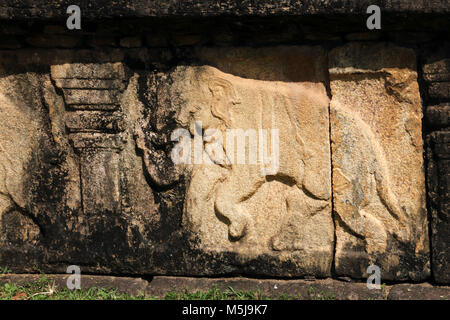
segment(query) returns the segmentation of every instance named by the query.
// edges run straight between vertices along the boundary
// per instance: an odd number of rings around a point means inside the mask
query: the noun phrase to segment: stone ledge
[[[432,126],[436,128],[445,127],[450,125],[450,105],[448,102],[447,104],[443,104],[435,106],[428,106],[426,109],[426,119],[428,123]]]
[[[380,290],[368,290],[365,283],[361,283],[345,282],[331,279],[319,280],[278,280],[268,279],[232,278],[221,278],[217,279],[211,278],[169,277],[164,276],[159,276],[153,278],[147,291],[150,295],[160,297],[173,290],[184,292],[187,288],[189,292],[204,291],[215,288],[216,285],[219,290],[225,290],[231,287],[235,290],[250,291],[256,292],[259,290],[264,297],[275,299],[279,299],[281,295],[302,300],[327,299],[344,300],[383,300],[387,292]]]
[[[450,287],[433,286],[429,284],[399,284],[393,286],[389,293],[388,300],[450,300]]]
[[[146,291],[148,286],[148,282],[140,278],[107,276],[93,275],[81,275],[81,288],[86,289],[94,287],[103,288],[117,288],[118,293],[124,293],[132,295],[139,295]],[[4,274],[0,276],[0,284],[8,283],[8,282],[21,285],[30,282],[38,281],[42,276],[38,274]],[[55,274],[46,276],[53,280],[56,288],[61,289],[66,288],[67,280],[70,274]]]
[[[92,287],[111,288],[117,288],[119,293],[124,293],[132,295],[138,295],[144,292],[150,296],[163,297],[169,292],[175,290],[182,293],[186,288],[189,292],[202,291],[207,291],[216,287],[221,290],[225,290],[231,287],[236,290],[259,292],[265,297],[277,299],[282,295],[289,297],[294,297],[301,300],[329,299],[340,300],[450,300],[450,286],[434,286],[428,283],[411,284],[407,283],[388,285],[383,289],[377,290],[368,290],[365,282],[350,282],[331,279],[298,280],[256,279],[239,277],[225,278],[204,278],[155,276],[150,282],[141,278],[94,275],[81,275],[81,289],[87,289]],[[40,280],[41,274],[2,274],[0,278],[0,285],[9,282],[19,284]],[[47,277],[54,280],[56,288],[65,288],[69,274],[54,274]]]
[[[450,12],[450,8],[445,0],[421,1],[399,0],[390,1],[374,0],[307,0],[303,1],[287,0],[270,0],[266,1],[254,0],[242,2],[237,0],[215,1],[206,1],[158,0],[153,1],[135,0],[117,0],[111,1],[101,0],[95,2],[95,6],[85,3],[88,1],[79,1],[79,5],[83,13],[83,17],[91,19],[115,18],[195,16],[204,17],[213,16],[286,16],[324,15],[345,14],[365,14],[368,6],[373,4],[379,5],[385,13],[431,13],[444,14]],[[18,20],[31,18],[40,20],[66,18],[66,8],[74,2],[67,0],[43,1],[3,0],[0,6],[0,19],[9,19]]]

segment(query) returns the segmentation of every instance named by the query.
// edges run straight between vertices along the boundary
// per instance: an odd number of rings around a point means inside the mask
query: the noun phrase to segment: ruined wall
[[[368,31],[365,25],[364,4],[354,1],[318,7],[315,1],[304,7],[291,3],[272,9],[256,1],[255,12],[233,10],[235,3],[220,8],[169,4],[147,7],[138,0],[120,17],[115,4],[107,11],[87,10],[82,29],[70,31],[65,27],[64,1],[53,9],[35,2],[27,7],[8,2],[0,8],[0,125],[0,264],[18,272],[63,272],[73,263],[89,273],[193,275],[197,276],[240,275],[280,277],[340,277],[365,278],[368,265],[379,265],[384,280],[449,282],[448,259],[449,148],[450,56],[448,7],[443,1],[426,7],[407,5],[403,0],[386,6],[382,30]],[[243,145],[230,146],[229,131],[240,130],[246,135]],[[275,144],[280,157],[271,157]]]

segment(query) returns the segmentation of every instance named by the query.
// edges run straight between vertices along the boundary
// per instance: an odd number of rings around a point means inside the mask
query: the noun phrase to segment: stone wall
[[[106,274],[212,276],[237,275],[276,277],[366,278],[368,265],[379,265],[385,281],[426,281],[449,283],[448,223],[450,72],[449,6],[443,0],[415,6],[404,0],[384,5],[383,29],[369,32],[365,25],[365,4],[358,1],[287,3],[274,5],[257,1],[246,6],[229,1],[221,7],[171,2],[148,5],[141,1],[130,1],[123,12],[124,1],[114,2],[108,10],[101,1],[96,8],[87,9],[80,30],[69,31],[65,26],[65,1],[55,1],[54,8],[33,0],[29,5],[8,1],[0,6],[0,210],[0,265],[19,273],[36,272],[64,273],[68,265],[79,265],[83,272]],[[241,150],[256,147],[254,154],[230,147],[227,133],[234,129],[248,133]],[[275,128],[280,158],[273,157]],[[185,161],[174,163],[174,153]],[[235,160],[244,154],[245,164]]]

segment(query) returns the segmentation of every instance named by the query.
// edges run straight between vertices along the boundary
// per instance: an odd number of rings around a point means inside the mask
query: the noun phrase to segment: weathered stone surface
[[[446,58],[435,61],[436,62],[431,62],[424,64],[423,69],[423,76],[425,80],[431,82],[450,81],[450,59],[444,59]]]
[[[35,75],[21,75],[17,76],[2,77],[1,103],[2,107],[0,111],[2,127],[1,134],[0,150],[2,159],[0,162],[1,174],[1,193],[3,197],[8,198],[8,205],[4,204],[1,206],[6,209],[12,206],[25,208],[27,199],[27,196],[23,186],[23,180],[26,175],[26,165],[33,157],[33,153],[38,146],[39,140],[35,138],[43,134],[41,128],[43,124],[41,119],[42,113],[38,89],[41,84],[39,76]],[[19,90],[27,90],[22,93]],[[19,98],[25,98],[23,102]]]
[[[416,59],[413,51],[385,44],[374,45],[354,43],[330,51],[331,111],[331,127],[333,178],[333,193],[337,240],[336,247],[335,266],[337,274],[355,277],[366,277],[366,269],[371,264],[379,265],[384,280],[424,279],[429,276],[429,251],[423,163],[423,145],[421,137],[421,108],[415,63]]]
[[[78,111],[76,112],[71,112],[66,115],[66,125],[70,132],[89,131],[116,132],[124,131],[123,116],[121,113],[116,113],[96,111]]]
[[[431,213],[431,229],[432,267],[434,280],[439,283],[450,283],[450,248],[450,174],[449,170],[450,166],[450,132],[446,131],[437,131],[428,135],[426,139],[427,145],[427,161],[428,159],[427,176],[429,206]]]
[[[75,261],[91,272],[169,273],[186,275],[249,274],[285,276],[317,275],[327,277],[332,269],[334,228],[329,197],[316,196],[331,188],[329,129],[327,93],[332,96],[326,65],[327,52],[317,47],[280,47],[274,45],[302,43],[307,39],[329,48],[347,40],[377,41],[377,36],[410,43],[420,56],[411,58],[409,51],[379,51],[365,60],[356,55],[339,55],[339,66],[331,71],[335,88],[339,78],[362,80],[360,88],[345,87],[345,101],[350,101],[350,115],[343,115],[350,136],[357,136],[355,144],[362,143],[366,131],[357,129],[366,124],[375,137],[390,135],[386,142],[361,147],[361,152],[376,150],[372,159],[361,155],[360,165],[376,172],[376,162],[384,157],[393,193],[400,206],[409,206],[413,217],[420,209],[410,204],[420,196],[413,187],[397,193],[403,183],[412,177],[412,185],[424,188],[412,172],[424,169],[407,161],[420,153],[420,131],[415,131],[416,120],[398,124],[399,106],[410,105],[414,115],[418,104],[409,92],[413,81],[397,79],[411,69],[411,60],[424,61],[422,97],[427,102],[429,88],[447,83],[448,58],[426,59],[427,51],[442,46],[434,40],[445,36],[425,31],[421,34],[399,30],[396,36],[385,30],[389,10],[421,11],[427,4],[383,4],[383,33],[368,32],[360,18],[367,4],[341,3],[311,3],[264,4],[252,2],[250,15],[261,16],[281,12],[282,17],[243,19],[227,16],[196,19],[146,19],[124,22],[117,20],[83,24],[83,31],[70,33],[86,47],[77,50],[13,48],[27,45],[27,40],[61,33],[65,27],[45,26],[45,22],[19,23],[1,31],[11,34],[17,45],[0,51],[0,72],[8,75],[36,71],[42,81],[31,84],[37,88],[34,96],[43,113],[33,115],[44,138],[31,153],[32,165],[18,183],[30,208],[24,211],[10,210],[3,216],[3,240],[16,243],[28,237],[36,254],[20,255],[20,246],[2,245],[2,258],[11,262],[14,269],[22,272],[35,263],[47,270],[64,271],[65,264]],[[266,115],[280,120],[282,134],[293,131],[287,110],[294,109],[293,116],[298,119],[301,139],[282,139],[282,172],[266,177],[257,188],[246,188],[255,178],[244,170],[225,198],[234,206],[240,190],[249,190],[238,202],[256,223],[248,223],[238,214],[220,214],[220,205],[216,209],[217,187],[227,184],[232,166],[218,166],[210,171],[201,164],[177,168],[169,158],[175,144],[169,136],[177,126],[191,129],[193,119],[214,122],[231,115],[232,123],[250,129],[259,113],[252,112],[256,97],[261,97],[261,105],[276,105],[273,113],[263,112],[261,122],[268,128]],[[420,221],[407,218],[407,225],[416,232],[408,241],[397,240],[404,221],[396,222],[382,196],[376,195],[367,207],[386,228],[391,261],[385,255],[381,257],[382,266],[399,264],[388,272],[387,279],[423,279],[427,273],[425,253],[426,240],[418,240]],[[445,201],[447,159],[441,158],[449,143],[439,137],[431,155],[438,185],[436,233],[445,240],[446,220],[441,217],[447,206]],[[221,15],[239,7],[234,15],[239,16],[248,10],[241,5],[224,3],[222,8],[208,2],[194,5],[166,3],[156,10],[169,10],[166,15]],[[314,31],[315,17],[299,16],[334,12],[333,7],[355,16],[362,30],[341,31],[343,17],[334,17],[332,32],[323,27]],[[436,129],[447,130],[448,114],[442,94],[432,96],[427,112],[426,132]],[[210,115],[204,107],[209,97],[227,97],[228,82],[244,102],[233,104],[228,114],[216,113],[221,103],[211,102]],[[368,237],[348,236],[363,251],[373,252],[368,242],[374,243],[376,256],[384,237],[371,238],[371,226],[359,228],[357,220],[355,228]],[[393,114],[386,112],[378,119],[351,104],[358,93],[365,104],[392,106]],[[434,240],[443,244],[436,246],[436,275],[443,274],[446,261],[446,241]],[[344,275],[361,277],[366,261],[349,258],[346,264],[358,270]],[[135,44],[113,49],[129,38],[146,39],[150,47],[134,48]],[[95,29],[104,33],[106,47],[91,47]],[[201,84],[211,79],[224,78],[215,91]],[[299,160],[306,173],[302,184],[293,164]],[[226,47],[243,44],[265,47],[258,49]],[[403,130],[405,135],[389,132],[390,124]],[[150,15],[154,6],[147,3],[140,8]],[[137,72],[131,82],[126,65]],[[408,134],[416,150],[404,143]],[[18,97],[23,91],[20,84],[13,90]],[[358,182],[355,193],[364,189],[366,184]],[[33,130],[29,140],[42,140]],[[83,19],[94,11],[83,9]],[[18,120],[5,118],[13,127]],[[38,19],[46,19],[44,7]],[[18,2],[13,10],[26,8]],[[315,211],[319,211],[310,217],[302,213]],[[193,30],[185,28],[198,20]],[[402,200],[411,189],[410,200]],[[212,146],[211,141],[203,141],[203,146]],[[219,43],[222,49],[209,47]],[[52,81],[47,83],[49,68]],[[19,26],[28,32],[14,30]],[[381,60],[378,67],[370,66]],[[438,19],[431,24],[441,25]],[[394,102],[384,98],[390,95]]]
[[[23,46],[21,44],[20,42],[16,37],[6,36],[2,36],[0,39],[0,48],[5,49],[17,49]]]
[[[142,42],[140,38],[138,37],[126,37],[121,39],[120,40],[120,46],[128,48],[139,47],[142,45]]]
[[[93,288],[117,289],[117,293],[123,293],[135,296],[145,294],[148,288],[148,281],[140,278],[107,276],[95,275],[83,275],[82,273],[80,280],[80,285],[81,289],[86,290]],[[0,284],[10,283],[18,285],[24,285],[42,279],[42,275],[36,274],[2,274],[0,277]],[[50,280],[52,286],[54,283],[56,289],[61,290],[67,289],[67,284],[70,274],[53,274],[44,276]]]
[[[110,46],[116,46],[116,40],[114,36],[110,36],[106,35],[105,36],[101,35],[94,35],[89,41],[89,45],[93,47]]]
[[[99,79],[75,79],[55,79],[55,82],[58,87],[70,89],[118,89],[123,91],[125,89],[125,85],[123,81],[119,80]]]
[[[351,33],[347,35],[346,34],[346,39],[350,41],[364,41],[377,40],[381,37],[381,33],[379,32],[366,32],[364,33]]]
[[[80,265],[84,271],[123,272],[136,273],[137,269],[144,274],[149,266],[147,260],[136,265],[137,259],[132,257],[148,255],[148,251],[138,255],[133,252],[142,248],[149,233],[148,227],[155,218],[155,207],[151,190],[144,175],[141,158],[136,154],[133,130],[140,109],[134,106],[138,98],[127,91],[127,98],[120,96],[121,109],[120,118],[127,123],[126,130],[118,134],[104,133],[109,129],[100,127],[95,110],[89,116],[87,111],[81,111],[86,116],[85,123],[96,125],[99,132],[68,134],[65,124],[73,122],[65,106],[63,96],[57,93],[48,75],[30,73],[2,77],[2,101],[0,111],[5,136],[1,138],[1,166],[0,259],[1,264],[22,272],[31,272],[36,267],[46,271],[64,272],[66,261]],[[134,265],[134,271],[118,266],[117,261],[126,261],[123,265]],[[122,168],[127,168],[127,174],[123,174]],[[92,68],[100,71],[99,65]],[[133,86],[136,92],[136,79]],[[109,72],[106,65],[104,72]],[[117,113],[109,113],[114,117]]]
[[[214,1],[187,1],[173,0],[169,1],[159,0],[150,2],[141,0],[123,0],[107,1],[96,1],[96,5],[83,7],[83,16],[90,19],[129,17],[200,16],[218,16],[222,15],[245,16],[295,15],[354,14],[365,14],[368,6],[372,4],[379,5],[385,13],[448,13],[450,10],[447,1],[416,1],[412,2],[408,0],[387,1],[375,0],[370,1],[350,0],[341,1],[329,0],[325,1],[311,0],[298,2],[289,0],[283,1],[270,0],[266,1],[250,1],[244,5],[239,1],[230,0],[218,2]],[[65,9],[72,3],[68,0],[60,0],[54,1],[50,4],[44,1],[29,1],[25,3],[18,0],[5,0],[0,9],[0,18],[7,19],[19,19],[32,18],[47,19],[66,18]]]
[[[268,256],[295,264],[298,274],[326,275],[330,273],[333,247],[333,225],[331,217],[331,197],[328,98],[323,84],[326,66],[324,52],[320,48],[292,47],[293,48],[265,49],[238,48],[220,52],[202,52],[208,61],[219,66],[178,67],[152,85],[158,88],[155,99],[156,109],[151,113],[157,117],[149,120],[137,134],[137,145],[143,152],[147,171],[152,181],[162,188],[177,182],[181,174],[189,177],[183,208],[183,228],[190,233],[195,247],[203,252],[236,253],[242,261]],[[185,134],[195,136],[184,163],[174,165],[168,155],[158,151],[158,145],[166,144],[175,126],[166,132],[167,118],[174,114],[177,127],[189,129]],[[250,135],[249,141],[235,148],[229,142],[238,143],[228,134],[234,129]],[[267,146],[263,146],[259,130],[265,130]],[[271,159],[276,141],[279,154]],[[278,141],[273,140],[276,136],[272,130],[277,130]],[[267,155],[261,159],[261,151]],[[278,272],[285,273],[282,267]]]
[[[115,90],[76,90],[68,89],[64,91],[65,95],[65,99],[66,103],[70,105],[75,104],[117,104],[119,100],[119,91]]]
[[[67,106],[67,110],[78,110],[103,111],[116,111],[120,109],[120,105],[118,104],[77,104],[73,105],[69,105]]]
[[[393,286],[389,292],[388,300],[450,300],[450,287],[445,287],[433,286],[429,284],[399,284]]]
[[[430,124],[432,127],[437,128],[446,127],[450,126],[450,104],[440,104],[442,105],[434,106],[428,106],[426,109],[426,119],[429,125]]]
[[[437,83],[432,83],[429,85],[428,92],[429,96],[433,99],[441,99],[441,101],[449,101],[450,99],[450,82],[435,82]]]
[[[252,292],[257,293],[266,298],[278,299],[282,296],[302,300],[385,300],[390,287],[386,287],[385,290],[368,290],[366,283],[358,283],[344,282],[330,279],[322,280],[292,280],[256,279],[233,277],[235,278],[221,278],[217,279],[211,278],[166,277],[162,276],[155,276],[149,284],[147,291],[150,296],[163,297],[168,293],[172,291],[183,292],[187,289],[190,292],[200,291],[205,292],[215,288],[225,291],[231,287],[236,291]]]
[[[353,0],[329,1],[180,1],[102,0],[86,7],[82,2],[82,30],[66,30],[68,0],[34,1],[3,0],[0,8],[0,71],[5,103],[0,103],[0,224],[0,263],[18,272],[31,272],[35,266],[47,272],[64,272],[68,263],[80,264],[84,272],[197,275],[240,274],[289,277],[308,275],[365,277],[364,270],[371,262],[381,266],[383,280],[423,280],[429,273],[422,164],[415,160],[421,155],[420,110],[414,61],[422,64],[420,84],[426,117],[423,128],[427,136],[428,192],[432,247],[431,258],[434,282],[448,283],[448,207],[449,201],[448,114],[450,62],[448,54],[449,7],[447,1],[357,1]],[[221,122],[222,135],[227,127],[260,128],[280,127],[280,167],[277,173],[257,180],[257,164],[247,170],[243,165],[175,165],[170,157],[176,143],[169,137],[178,126],[191,130],[195,118],[212,127]],[[382,31],[366,30],[367,5],[378,4],[382,10]],[[326,68],[329,50],[348,41],[364,41],[357,49],[335,49],[329,54],[331,82]],[[416,51],[370,45],[386,38]],[[330,128],[334,135],[333,154],[335,173],[331,175]],[[334,180],[335,213],[331,212],[331,176]],[[330,126],[328,98],[333,97]],[[213,147],[213,141],[200,141],[203,147]],[[322,47],[297,47],[311,42]],[[273,112],[256,111],[274,105]],[[231,95],[229,110],[222,103]],[[332,267],[335,243],[337,256]]]
[[[124,293],[132,295],[145,295],[152,298],[163,298],[169,293],[175,291],[181,293],[186,291],[191,292],[205,292],[217,288],[223,292],[231,288],[235,291],[252,292],[258,297],[274,299],[320,300],[450,300],[450,288],[443,286],[434,286],[428,283],[387,285],[380,289],[369,290],[365,282],[344,282],[330,279],[320,280],[296,280],[256,279],[240,277],[224,278],[200,278],[157,276],[148,281],[141,278],[117,276],[87,275],[82,274],[80,283],[83,290],[91,288],[117,289],[117,293]],[[25,285],[42,279],[42,275],[36,274],[1,274],[0,279],[0,284],[9,283],[19,285]],[[58,290],[63,290],[67,288],[68,274],[51,274],[44,277]]]
[[[254,49],[246,47],[239,47],[218,49],[208,48],[200,48],[195,51],[202,62],[215,67],[224,72],[240,77],[251,79],[266,81],[301,82],[321,82],[325,84],[327,78],[326,59],[324,50],[318,46],[314,47],[300,46],[295,47],[291,46],[279,46],[275,47],[269,47],[262,49]]]
[[[63,113],[65,108],[62,99],[58,97],[48,75],[38,75],[34,73],[1,76],[1,95],[0,122],[2,126],[2,134],[0,138],[0,228],[0,262],[10,265],[20,265],[22,270],[32,271],[33,267],[43,263],[43,249],[41,245],[44,235],[50,237],[59,250],[64,251],[70,244],[65,232],[70,228],[78,229],[78,225],[74,226],[77,211],[80,207],[79,171],[78,164],[65,134]]]
[[[449,44],[444,41],[427,54],[423,68],[423,75],[428,95],[427,99],[433,103],[439,105],[428,106],[426,110],[426,121],[430,130],[439,130],[428,134],[426,138],[427,152],[427,174],[429,209],[430,213],[432,270],[433,280],[438,283],[450,284],[450,273],[449,269],[450,253],[449,245],[450,240],[450,136],[448,130],[450,115],[450,109],[447,103],[441,103],[450,99],[450,67]]]
[[[42,130],[44,114],[38,89],[42,84],[42,78],[35,74],[24,74],[0,78],[1,87],[0,92],[0,121],[2,128],[0,136],[0,248],[17,247],[25,253],[33,250],[33,246],[38,242],[41,236],[41,230],[35,222],[35,217],[26,210],[32,204],[28,196],[27,188],[25,184],[29,173],[27,172],[35,154],[39,148],[40,140],[44,139],[45,132]]]
[[[51,47],[71,48],[75,47],[81,43],[81,38],[72,36],[65,34],[52,35],[46,34],[42,34],[37,36],[27,38],[26,41],[29,45],[36,47],[44,47],[42,48]]]
[[[126,79],[126,69],[122,63],[108,63],[104,64],[88,63],[65,63],[67,64],[55,65],[51,66],[51,74],[53,79],[121,79]]]
[[[94,148],[103,149],[121,149],[123,145],[123,140],[121,135],[112,134],[108,133],[100,133],[92,132],[94,133],[86,132],[82,132],[80,133],[75,133],[70,136],[70,140],[71,140],[75,149],[90,149]]]
[[[110,214],[119,214],[120,210],[120,191],[119,176],[120,172],[119,163],[119,154],[115,151],[107,150],[92,149],[82,152],[81,159],[81,182],[83,202],[84,212],[87,215],[95,215],[103,213]]]

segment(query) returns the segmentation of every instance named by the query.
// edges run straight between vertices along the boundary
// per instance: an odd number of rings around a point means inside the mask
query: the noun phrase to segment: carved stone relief
[[[381,267],[384,279],[424,279],[429,273],[428,256],[429,250],[426,212],[421,130],[421,106],[417,80],[414,51],[385,45],[369,46],[361,44],[354,44],[334,49],[330,54],[330,66],[332,99],[331,104],[331,126],[334,208],[336,215],[336,273],[364,278],[368,264],[375,264]]]
[[[330,276],[333,268],[338,275],[362,278],[371,263],[380,266],[385,280],[424,279],[429,273],[429,256],[421,134],[421,112],[414,53],[410,50],[383,45],[375,47],[354,44],[332,50],[328,55],[322,47],[294,47],[197,49],[195,63],[179,63],[169,69],[131,71],[122,63],[70,63],[50,66],[50,75],[25,74],[2,77],[0,120],[5,124],[0,137],[0,219],[3,232],[0,241],[23,241],[39,247],[56,261],[83,260],[95,272],[101,260],[103,271],[147,273],[209,274],[239,272],[283,276]],[[22,227],[20,236],[10,230],[8,220]],[[23,102],[19,98],[22,87],[28,87]],[[109,256],[115,256],[114,265],[109,264]]]
[[[191,233],[197,248],[209,252],[235,252],[245,259],[254,258],[262,255],[277,256],[296,263],[309,273],[320,268],[322,274],[328,274],[331,267],[333,244],[333,225],[331,213],[331,185],[328,107],[329,102],[324,84],[311,82],[268,81],[239,77],[207,65],[196,67],[177,67],[166,75],[154,78],[156,108],[153,113],[156,129],[160,115],[174,117],[176,122],[170,129],[185,128],[188,133],[183,137],[189,140],[189,153],[184,164],[174,164],[167,151],[157,150],[157,146],[169,143],[171,132],[145,132],[146,124],[139,128],[136,134],[138,147],[144,151],[144,160],[148,172],[154,183],[162,187],[167,187],[176,182],[181,175],[189,176],[183,211],[183,228]],[[313,53],[318,53],[311,67],[320,66],[324,68],[322,52],[316,48],[310,50],[302,48],[297,57],[299,62]],[[255,53],[250,49],[240,53],[248,58],[266,53],[263,49]],[[271,158],[274,147],[276,134],[279,157]],[[238,140],[239,130],[245,136],[241,147]],[[268,162],[262,162],[261,151],[270,158]],[[244,162],[236,160],[245,153]],[[235,67],[243,63],[237,57]],[[201,148],[201,153],[196,156],[196,147]],[[268,62],[276,57],[269,55]],[[230,135],[233,129],[236,136]],[[273,78],[281,77],[278,73]]]
[[[127,76],[125,67],[120,63],[113,64],[73,64],[55,65],[51,67],[51,75],[57,87],[62,89],[67,108],[66,119],[66,126],[70,134],[70,138],[76,151],[81,154],[81,185],[84,214],[97,214],[101,212],[108,212],[118,214],[120,210],[120,181],[119,153],[123,146],[122,138],[120,133],[124,130],[122,115],[120,108],[120,97],[126,86]]]

